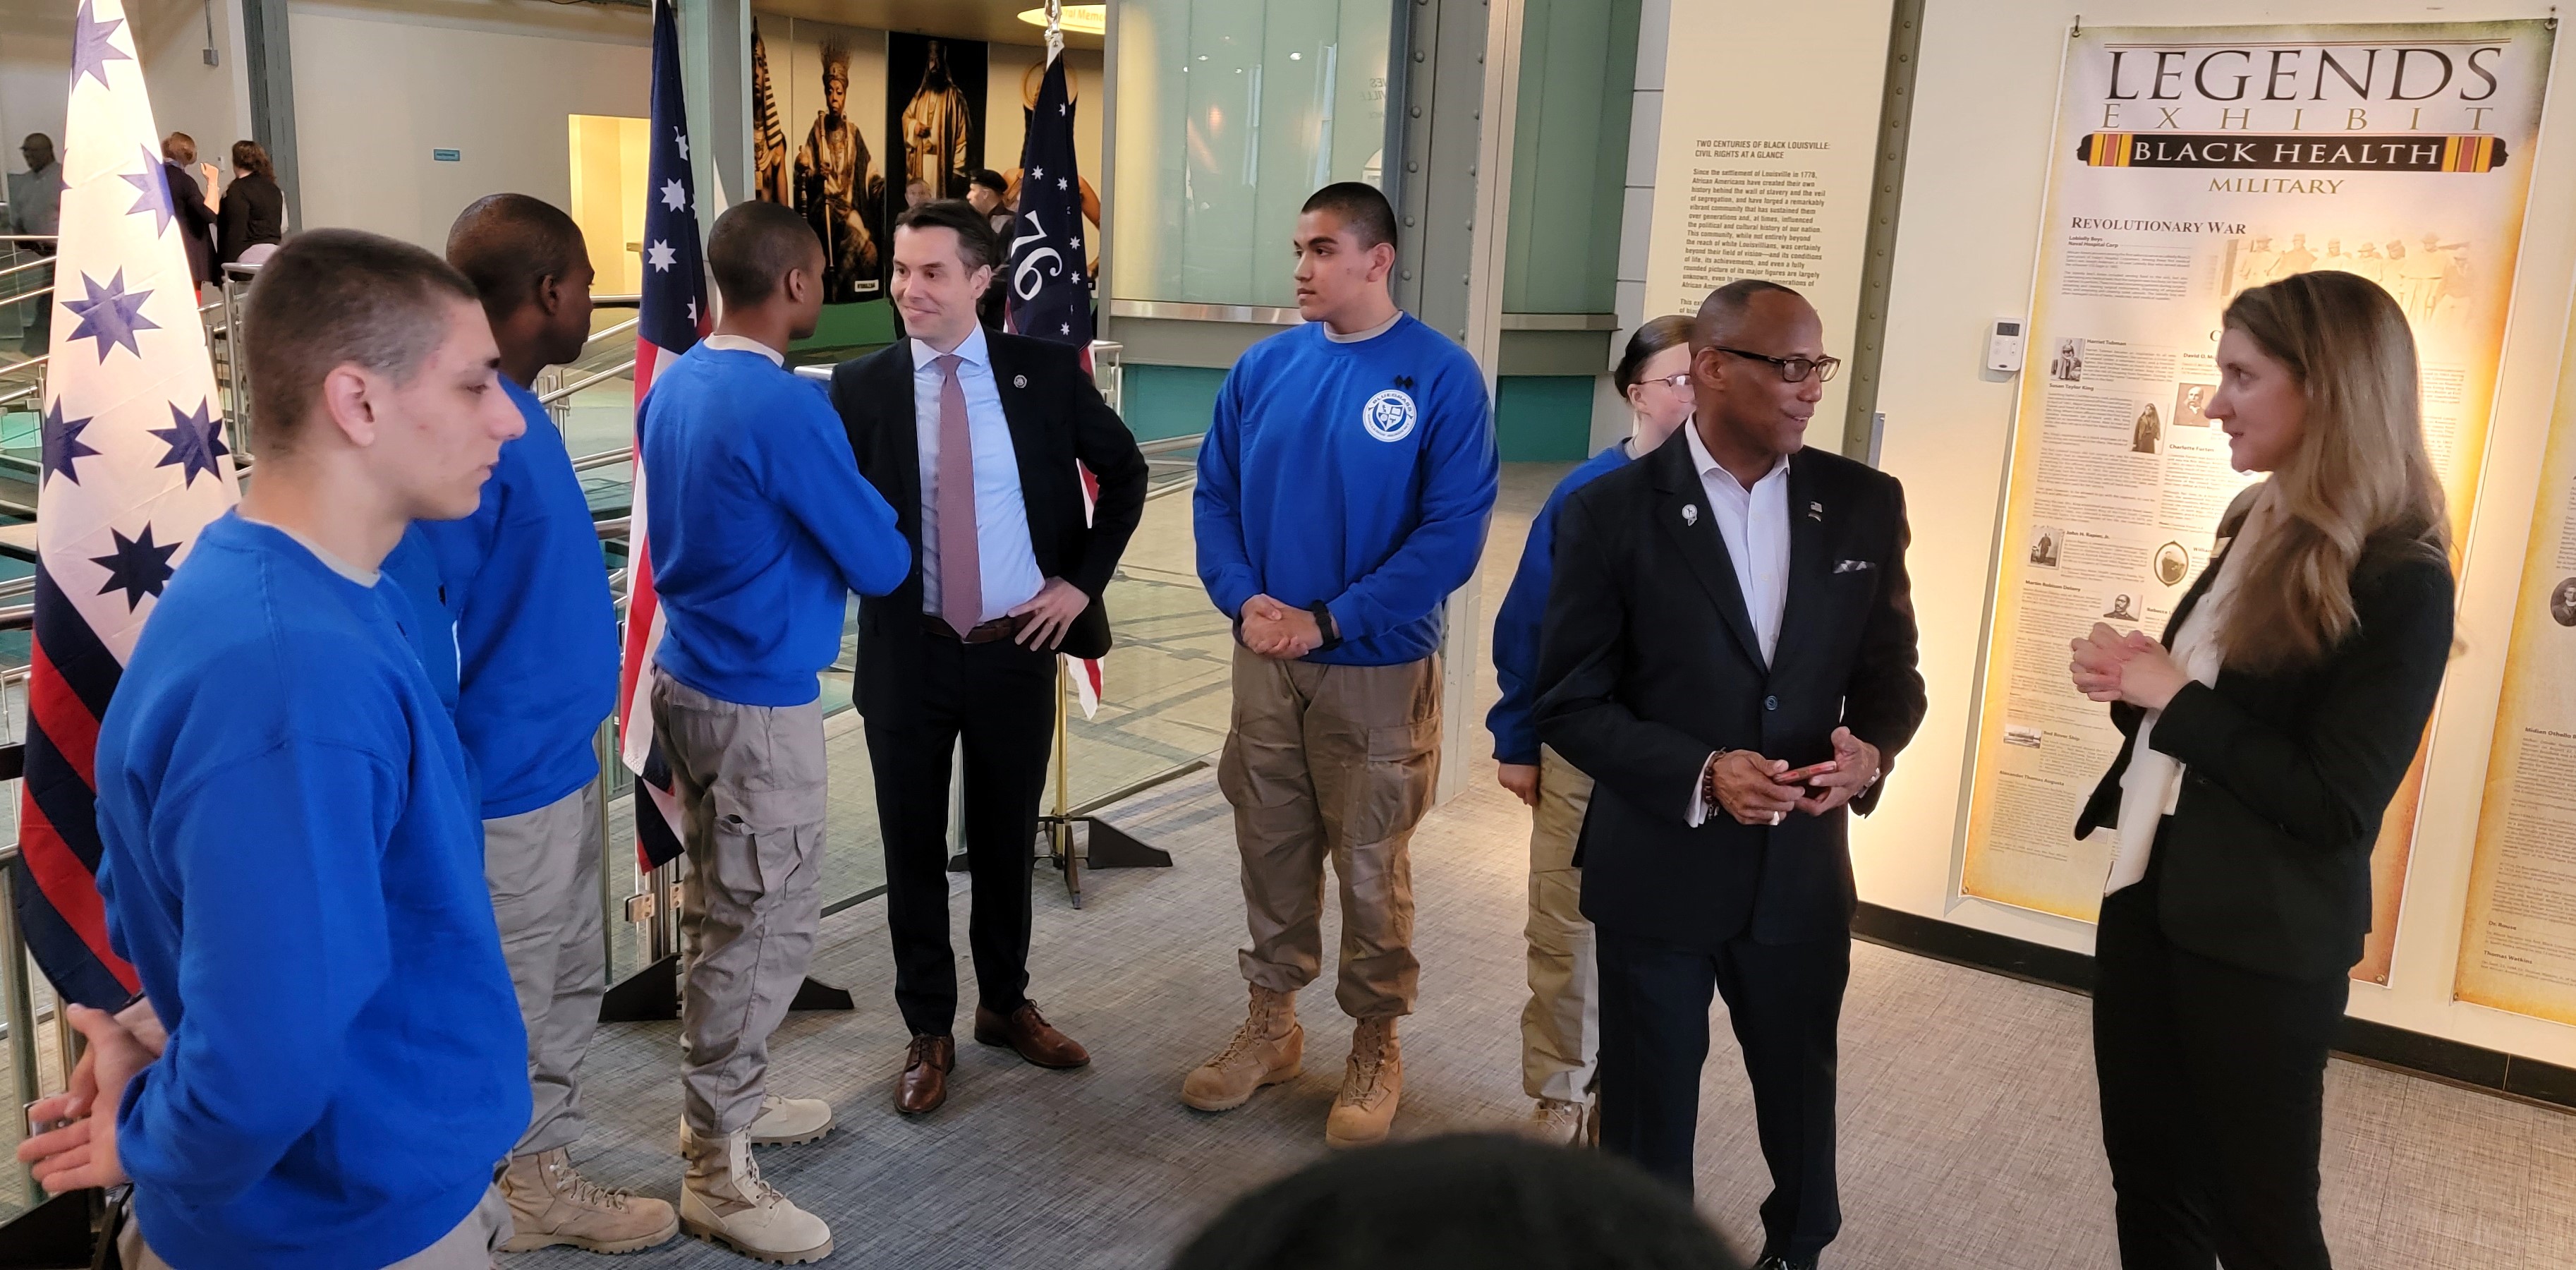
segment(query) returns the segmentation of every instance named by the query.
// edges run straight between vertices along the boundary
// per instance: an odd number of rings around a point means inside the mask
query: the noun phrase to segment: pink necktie
[[[982,603],[972,441],[965,398],[957,375],[962,359],[952,354],[939,357],[936,363],[942,373],[939,448],[935,477],[942,618],[961,638],[979,625]]]

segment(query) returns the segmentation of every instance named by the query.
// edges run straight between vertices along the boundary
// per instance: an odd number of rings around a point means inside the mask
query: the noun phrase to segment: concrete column
[[[750,36],[751,8],[748,0],[675,0],[680,24],[681,60],[686,85],[692,162],[700,201],[702,233],[713,225],[719,188],[725,207],[751,196],[752,184]]]
[[[304,229],[297,153],[288,0],[241,0],[244,63],[251,135],[270,156],[284,199],[288,231]]]

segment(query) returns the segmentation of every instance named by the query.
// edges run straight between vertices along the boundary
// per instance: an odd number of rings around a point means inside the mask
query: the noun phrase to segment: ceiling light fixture
[[[1106,28],[1107,4],[1065,4],[1061,6],[1062,28],[1069,33],[1104,36]],[[1041,6],[1020,12],[1016,16],[1023,22],[1043,28],[1047,21],[1045,8]]]

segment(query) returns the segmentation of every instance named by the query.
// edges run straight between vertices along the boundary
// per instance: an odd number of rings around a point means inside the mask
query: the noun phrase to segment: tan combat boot
[[[1360,1020],[1356,1026],[1343,1083],[1328,1115],[1326,1134],[1328,1145],[1336,1147],[1365,1146],[1385,1140],[1400,1101],[1402,1069],[1394,1016]]]
[[[671,1205],[662,1200],[601,1188],[581,1177],[570,1165],[566,1149],[510,1158],[498,1184],[510,1207],[514,1234],[501,1248],[513,1253],[563,1245],[600,1253],[628,1253],[659,1246],[677,1235],[679,1226]]]
[[[772,1094],[764,1096],[759,1113],[747,1131],[754,1146],[802,1144],[823,1137],[836,1123],[829,1103],[820,1099],[790,1098]],[[683,1115],[678,1134],[678,1152],[684,1159],[692,1153],[695,1137]]]
[[[820,1260],[833,1252],[833,1240],[825,1221],[800,1209],[762,1179],[753,1158],[748,1131],[717,1138],[693,1140],[679,1208],[680,1226],[694,1237],[725,1245],[754,1258],[778,1264],[798,1264]]]
[[[1290,1080],[1302,1074],[1303,1028],[1297,1023],[1292,995],[1252,985],[1247,1019],[1224,1048],[1185,1078],[1181,1096],[1185,1104],[1198,1110],[1216,1112],[1238,1108],[1262,1087]]]

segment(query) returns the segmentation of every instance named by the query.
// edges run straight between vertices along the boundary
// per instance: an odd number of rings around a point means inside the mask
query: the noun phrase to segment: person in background
[[[1323,187],[1305,202],[1294,233],[1296,299],[1307,324],[1254,345],[1225,377],[1200,454],[1194,508],[1198,571],[1217,609],[1235,622],[1231,719],[1217,780],[1233,810],[1251,945],[1237,959],[1249,989],[1249,1014],[1229,1042],[1183,1080],[1182,1101],[1199,1111],[1227,1111],[1302,1070],[1303,1037],[1293,997],[1319,973],[1325,861],[1339,877],[1341,934],[1336,1002],[1357,1022],[1340,1090],[1326,1119],[1326,1142],[1347,1147],[1383,1140],[1397,1111],[1403,1079],[1396,1020],[1413,1009],[1417,987],[1408,840],[1430,805],[1440,755],[1443,604],[1474,573],[1498,489],[1498,457],[1482,371],[1464,349],[1396,307],[1387,285],[1397,255],[1395,215],[1376,187],[1350,181]]]
[[[1742,1263],[1687,1201],[1615,1157],[1555,1149],[1496,1135],[1449,1135],[1338,1155],[1253,1191],[1230,1204],[1177,1254],[1170,1270],[1740,1270]]]
[[[28,171],[7,176],[7,228],[11,234],[53,237],[59,233],[59,202],[63,176],[52,139],[44,133],[30,133],[22,141],[21,154]],[[42,356],[49,352],[52,299],[48,296],[21,303],[21,350],[27,357]],[[51,286],[51,264],[28,270],[23,281],[8,290],[10,295]],[[22,252],[41,258],[54,255],[54,242],[12,244]]]
[[[75,1121],[20,1145],[50,1190],[134,1183],[133,1215],[119,1249],[129,1270],[206,1266],[484,1270],[510,1219],[492,1176],[530,1112],[522,1031],[481,871],[468,763],[409,634],[410,602],[380,569],[413,520],[462,517],[521,420],[495,385],[499,356],[470,282],[427,251],[355,230],[308,233],[271,262],[250,295],[252,404],[262,421],[261,477],[196,539],[143,631],[101,724],[96,759],[102,891],[116,952],[130,960],[169,1034],[75,1006],[69,1016],[91,1047],[71,1091],[32,1107],[34,1119]]]
[[[997,241],[997,254],[993,275],[978,299],[977,311],[980,324],[995,332],[1006,330],[1009,289],[1008,246],[1015,214],[1007,202],[1007,184],[1001,174],[991,169],[979,169],[971,177],[966,200],[977,213],[985,217]]]
[[[1842,1223],[1835,1167],[1836,1048],[1856,900],[1848,846],[1849,816],[1875,807],[1884,773],[1920,725],[1927,704],[1904,551],[1910,536],[1897,480],[1803,440],[1836,360],[1824,354],[1822,319],[1799,293],[1748,278],[1718,288],[1702,303],[1691,334],[1694,411],[1681,439],[1574,492],[1561,508],[1534,710],[1540,739],[1596,782],[1583,830],[1582,913],[1596,924],[1601,1007],[1601,1146],[1690,1191],[1713,995],[1722,993],[1752,1089],[1758,1140],[1772,1179],[1760,1270],[1812,1270]]]
[[[915,567],[901,588],[860,605],[856,700],[864,719],[886,863],[887,923],[895,953],[894,995],[911,1037],[893,1099],[900,1114],[921,1115],[942,1106],[954,1065],[958,978],[950,930],[951,756],[962,752],[960,805],[972,904],[968,932],[978,986],[971,1036],[1047,1069],[1086,1066],[1088,1051],[1049,1023],[1028,996],[1033,852],[1061,688],[1057,654],[1097,659],[1112,643],[1102,595],[1142,514],[1149,471],[1131,433],[1100,396],[1074,347],[984,330],[973,310],[1000,249],[972,208],[950,199],[902,213],[894,235],[893,293],[911,336],[902,343],[835,369],[832,394],[862,474],[893,505]],[[1085,516],[1083,472],[1096,479],[1096,506]]]
[[[768,1096],[769,1041],[803,982],[818,922],[827,792],[818,673],[839,657],[849,594],[886,595],[910,575],[913,555],[887,502],[860,476],[846,436],[821,389],[784,369],[784,349],[815,332],[824,298],[825,249],[804,218],[790,207],[758,200],[733,205],[712,226],[706,256],[723,301],[717,329],[660,372],[643,404],[640,456],[652,490],[646,525],[665,625],[650,692],[653,726],[674,777],[689,868],[682,882],[684,1109],[680,1140],[687,1162],[679,1216],[686,1231],[772,1262],[801,1263],[830,1255],[831,1230],[761,1179],[752,1145],[818,1138],[833,1122],[827,1102]]]
[[[2226,308],[2216,355],[2221,380],[2205,411],[2224,428],[2236,470],[2268,473],[2221,518],[2218,553],[2173,612],[2164,642],[2101,624],[2073,644],[2073,685],[2109,709],[2127,740],[2074,826],[2078,839],[2109,827],[2118,842],[2097,927],[2094,1053],[2122,1264],[2134,1270],[2224,1265],[2326,1270],[2318,1194],[2324,1073],[2371,920],[2371,854],[2385,812],[2418,749],[2453,647],[2455,595],[2444,494],[2422,434],[2417,351],[2401,307],[2380,287],[2351,273],[2307,272],[2242,292]]]
[[[902,189],[907,212],[933,199],[929,184],[916,176],[908,181]]]
[[[284,225],[284,196],[276,181],[272,162],[264,149],[255,141],[239,140],[230,148],[234,179],[224,188],[218,214],[217,265],[237,263],[258,265],[282,242]]]
[[[502,358],[499,388],[525,423],[524,435],[504,446],[472,516],[420,525],[435,558],[459,665],[458,730],[479,777],[484,870],[528,1041],[526,1057],[534,1111],[499,1180],[514,1220],[510,1252],[562,1245],[598,1252],[630,1252],[664,1243],[679,1233],[671,1204],[593,1185],[574,1171],[568,1152],[584,1131],[579,1069],[597,1023],[605,980],[599,899],[603,810],[596,743],[601,722],[614,710],[620,675],[616,616],[589,507],[558,428],[530,388],[544,367],[577,360],[590,334],[592,271],[581,230],[565,212],[528,195],[498,193],[468,205],[446,240],[449,262],[475,284]]]
[[[195,283],[201,289],[216,278],[214,233],[218,217],[217,173],[212,164],[199,164],[193,139],[187,134],[173,131],[163,142],[164,168],[172,214],[177,224]]]
[[[1498,783],[1533,809],[1526,928],[1529,999],[1521,1015],[1524,1090],[1535,1102],[1528,1131],[1542,1139],[1565,1144],[1587,1137],[1587,1105],[1595,1085],[1599,1030],[1598,980],[1593,931],[1580,912],[1581,871],[1572,863],[1593,781],[1539,742],[1532,718],[1541,628],[1552,572],[1556,521],[1563,502],[1577,489],[1662,445],[1691,415],[1689,316],[1669,315],[1647,321],[1634,332],[1612,379],[1633,412],[1632,435],[1606,448],[1558,482],[1529,528],[1521,560],[1495,619],[1493,653],[1501,694],[1486,720],[1494,741]]]
[[[971,176],[966,198],[976,211],[987,218],[994,233],[1005,236],[1005,243],[1013,212],[1008,203],[1009,184],[999,172],[989,168],[976,170]]]

